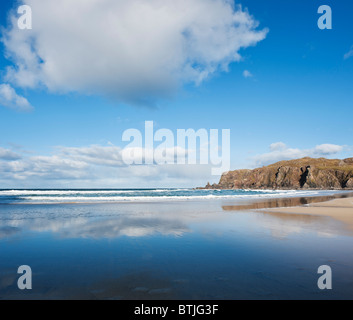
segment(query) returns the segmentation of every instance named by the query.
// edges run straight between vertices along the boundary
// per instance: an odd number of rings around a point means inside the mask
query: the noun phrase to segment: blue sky
[[[246,0],[238,2],[249,12],[248,23],[256,20],[259,24],[250,30],[238,30],[239,34],[232,38],[232,31],[223,26],[212,29],[215,34],[208,35],[208,27],[217,24],[224,14],[232,13],[224,6],[212,16],[206,11],[204,17],[196,22],[202,29],[193,28],[181,18],[175,22],[188,24],[190,32],[187,49],[180,47],[168,34],[168,43],[164,42],[163,26],[159,29],[149,25],[148,15],[154,14],[155,7],[144,12],[145,21],[137,22],[129,29],[129,24],[135,17],[135,12],[124,15],[126,30],[134,30],[141,24],[141,34],[108,31],[99,25],[99,18],[116,12],[116,21],[121,17],[117,5],[111,8],[108,0],[101,7],[101,17],[88,17],[97,23],[97,32],[85,29],[85,21],[72,15],[72,32],[61,25],[77,8],[68,4],[61,10],[47,9],[39,6],[38,0],[27,0],[33,11],[33,30],[21,30],[19,40],[9,20],[9,10],[20,4],[9,1],[1,1],[0,14],[3,37],[11,39],[2,43],[0,57],[1,83],[10,86],[18,96],[26,99],[31,110],[21,110],[4,102],[0,107],[0,183],[2,188],[53,187],[192,187],[218,181],[219,177],[211,176],[208,169],[201,166],[190,168],[127,168],[99,163],[99,156],[105,157],[105,147],[123,148],[126,144],[121,139],[123,131],[129,128],[144,129],[144,121],[153,120],[156,128],[167,128],[175,132],[180,128],[231,129],[231,169],[256,167],[279,160],[303,156],[352,157],[353,81],[353,57],[349,53],[353,45],[353,3],[349,1],[264,1]],[[48,63],[43,72],[27,67],[38,79],[24,83],[22,74],[18,72],[22,59],[32,60],[23,54],[21,42],[36,41],[33,51]],[[331,5],[333,26],[332,30],[320,30],[317,25],[319,5]],[[67,41],[73,34],[95,47],[107,44],[106,49],[98,51],[93,60],[89,60],[91,52],[86,51],[78,61],[76,55],[80,48],[81,41]],[[198,72],[198,63],[208,75],[200,81],[201,73],[189,72],[178,59],[185,54]],[[114,56],[114,44],[126,43],[130,50],[131,61],[124,61],[127,56]],[[195,0],[182,13],[206,9]],[[95,77],[94,70],[89,71],[93,61],[106,70]],[[42,31],[49,17],[58,22],[46,32]],[[151,42],[149,46],[142,46],[144,28]],[[230,50],[227,45],[233,42],[246,43]],[[165,17],[180,9],[165,8]],[[238,59],[229,60],[229,54],[238,54]],[[16,71],[14,75],[5,70],[10,66]],[[54,47],[59,51],[59,56],[49,51]],[[83,14],[89,16],[93,10],[82,10]],[[159,66],[167,72],[159,74]],[[166,18],[165,31],[170,26]],[[250,36],[258,37],[252,43]],[[123,36],[125,42],[119,42]]]

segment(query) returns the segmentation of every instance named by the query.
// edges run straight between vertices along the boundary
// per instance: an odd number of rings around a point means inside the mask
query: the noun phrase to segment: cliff
[[[342,160],[336,159],[314,158],[305,157],[301,159],[282,161],[264,167],[251,170],[237,170],[228,172],[223,174],[218,184],[207,184],[206,189],[353,189],[353,158],[349,158]]]

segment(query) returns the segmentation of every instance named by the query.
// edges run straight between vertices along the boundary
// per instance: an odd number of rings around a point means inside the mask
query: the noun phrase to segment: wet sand
[[[330,200],[339,199],[353,198],[353,192],[349,192],[347,193],[339,193],[330,195],[316,196],[299,197],[277,198],[272,198],[259,201],[260,200],[253,200],[248,203],[240,204],[222,205],[222,209],[228,211],[240,211],[254,209],[268,209],[273,208],[294,207],[317,203],[321,203],[326,202]]]
[[[303,206],[287,207],[283,207],[273,208],[269,210],[264,211],[272,213],[295,214],[300,214],[320,216],[326,216],[334,219],[344,223],[349,230],[353,231],[353,196],[348,198],[344,198],[336,199],[328,201],[316,203],[311,203]]]

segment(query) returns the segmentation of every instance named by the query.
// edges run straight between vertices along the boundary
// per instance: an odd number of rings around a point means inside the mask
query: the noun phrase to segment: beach
[[[2,192],[3,199],[0,210],[0,299],[159,299],[207,299],[212,300],[227,299],[353,299],[353,234],[342,221],[320,214],[324,208],[333,215],[338,209],[343,218],[348,216],[351,198],[344,198],[348,193],[325,191],[256,191],[232,190],[228,191],[158,190],[9,190]],[[331,265],[334,277],[334,290],[320,290],[317,286],[318,275],[317,270],[320,265]],[[17,286],[17,268],[21,265],[30,265],[33,275],[33,289],[20,291]],[[317,210],[318,214],[304,213],[304,210]],[[337,199],[327,202],[316,202],[333,198]],[[305,207],[287,207],[300,204]],[[294,213],[284,213],[292,209]],[[116,201],[121,196],[124,200]]]
[[[335,199],[323,202],[313,203],[303,206],[290,207],[270,209],[274,213],[295,214],[302,214],[329,217],[333,219],[337,220],[343,223],[346,228],[353,232],[353,197],[345,198]]]

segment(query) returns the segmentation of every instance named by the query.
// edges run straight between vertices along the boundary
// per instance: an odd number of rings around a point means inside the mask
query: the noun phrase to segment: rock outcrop
[[[230,171],[223,174],[218,184],[211,185],[208,183],[205,189],[353,189],[353,158],[348,158],[343,160],[319,158],[311,158],[307,157],[301,159],[285,161],[281,161],[264,167],[251,170],[240,170]]]

